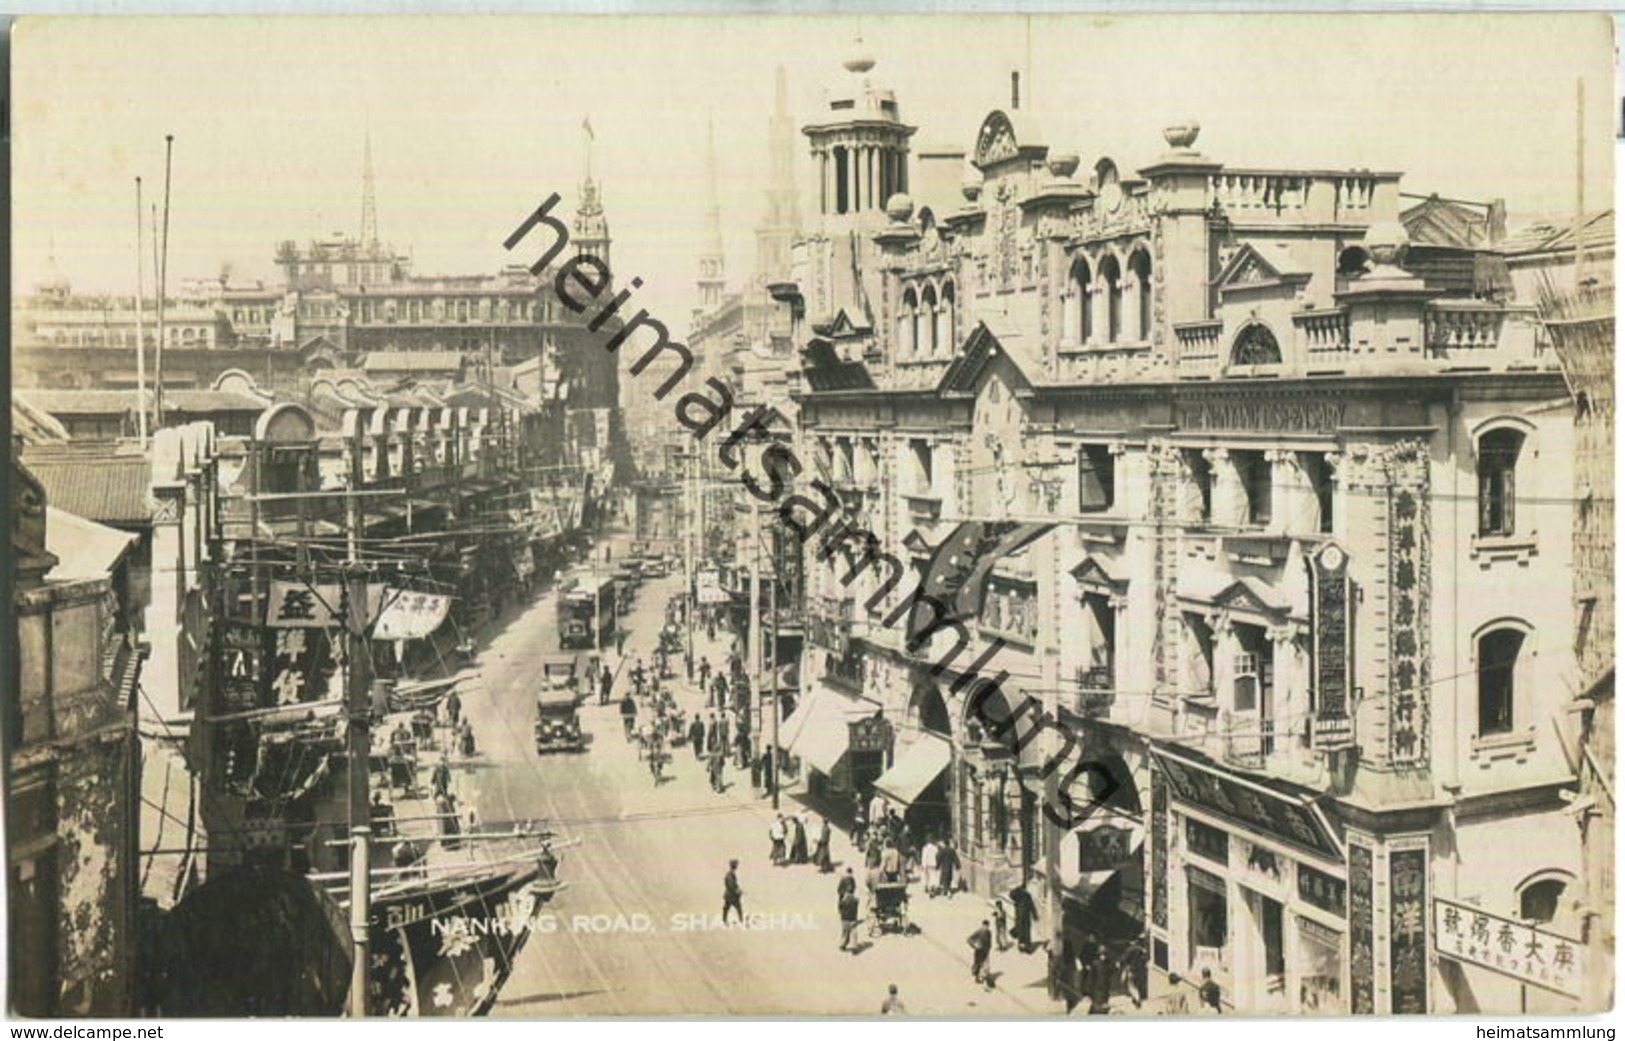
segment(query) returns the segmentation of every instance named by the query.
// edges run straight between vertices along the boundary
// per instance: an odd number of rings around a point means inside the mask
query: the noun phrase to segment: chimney
[[[1494,198],[1489,203],[1487,213],[1487,229],[1488,241],[1492,244],[1498,243],[1506,237],[1506,222],[1507,218],[1506,203],[1504,198]]]
[[[1020,71],[1011,71],[1011,106],[1013,110],[1019,110],[1020,106]]]

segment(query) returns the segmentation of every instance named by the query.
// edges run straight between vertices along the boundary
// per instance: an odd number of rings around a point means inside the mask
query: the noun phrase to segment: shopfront
[[[1152,923],[1153,965],[1192,979],[1207,968],[1219,983],[1226,1003],[1241,1012],[1273,1014],[1347,1014],[1349,965],[1348,881],[1342,845],[1329,823],[1307,797],[1267,787],[1213,764],[1160,748],[1154,754],[1152,843],[1153,903]]]

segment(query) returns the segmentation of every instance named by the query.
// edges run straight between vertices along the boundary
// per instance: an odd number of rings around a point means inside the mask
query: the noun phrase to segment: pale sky
[[[419,274],[484,274],[513,259],[499,245],[530,208],[556,189],[572,209],[583,160],[581,120],[588,115],[597,134],[593,162],[614,236],[612,264],[621,283],[640,275],[639,303],[686,331],[704,225],[706,119],[716,119],[728,275],[736,287],[753,265],[752,229],[763,210],[774,66],[785,65],[796,126],[821,118],[824,90],[849,75],[839,66],[859,31],[877,64],[870,78],[894,89],[917,146],[971,144],[984,115],[1008,104],[1010,70],[1023,69],[1023,113],[1036,121],[1053,152],[1077,152],[1086,170],[1108,155],[1124,170],[1147,164],[1164,150],[1161,128],[1193,117],[1201,123],[1200,151],[1232,165],[1403,170],[1402,190],[1481,200],[1501,195],[1515,214],[1571,214],[1575,203],[1576,78],[1585,78],[1587,207],[1611,206],[1614,115],[1613,20],[1607,15],[1178,15],[1150,16],[629,16],[78,19],[22,21],[13,44],[14,271],[19,291],[55,274],[83,291],[130,291],[135,283],[134,177],[143,176],[147,202],[162,201],[164,133],[175,134],[169,281],[214,274],[228,261],[240,277],[272,277],[276,242],[359,230],[363,138],[371,130],[381,238],[413,253]],[[801,136],[795,145],[804,213],[816,200]]]

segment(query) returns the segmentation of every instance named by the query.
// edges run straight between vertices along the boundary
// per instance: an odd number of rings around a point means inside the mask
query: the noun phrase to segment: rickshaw
[[[908,933],[912,930],[908,918],[909,893],[907,881],[892,882],[876,882],[870,884],[870,908],[869,935],[874,936],[887,932]]]

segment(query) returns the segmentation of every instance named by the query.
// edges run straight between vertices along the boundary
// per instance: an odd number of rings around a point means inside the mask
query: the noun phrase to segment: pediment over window
[[[1121,577],[1108,568],[1102,560],[1096,556],[1091,555],[1086,557],[1069,572],[1085,592],[1102,592],[1115,595],[1126,594],[1128,581]]]
[[[1221,294],[1228,291],[1307,283],[1311,276],[1310,272],[1300,269],[1285,255],[1270,257],[1251,244],[1244,244],[1232,255],[1215,280],[1215,285]]]
[[[1277,621],[1284,620],[1290,611],[1290,605],[1283,597],[1261,580],[1251,577],[1243,577],[1230,584],[1217,594],[1212,601],[1213,606],[1219,609],[1268,617]]]

